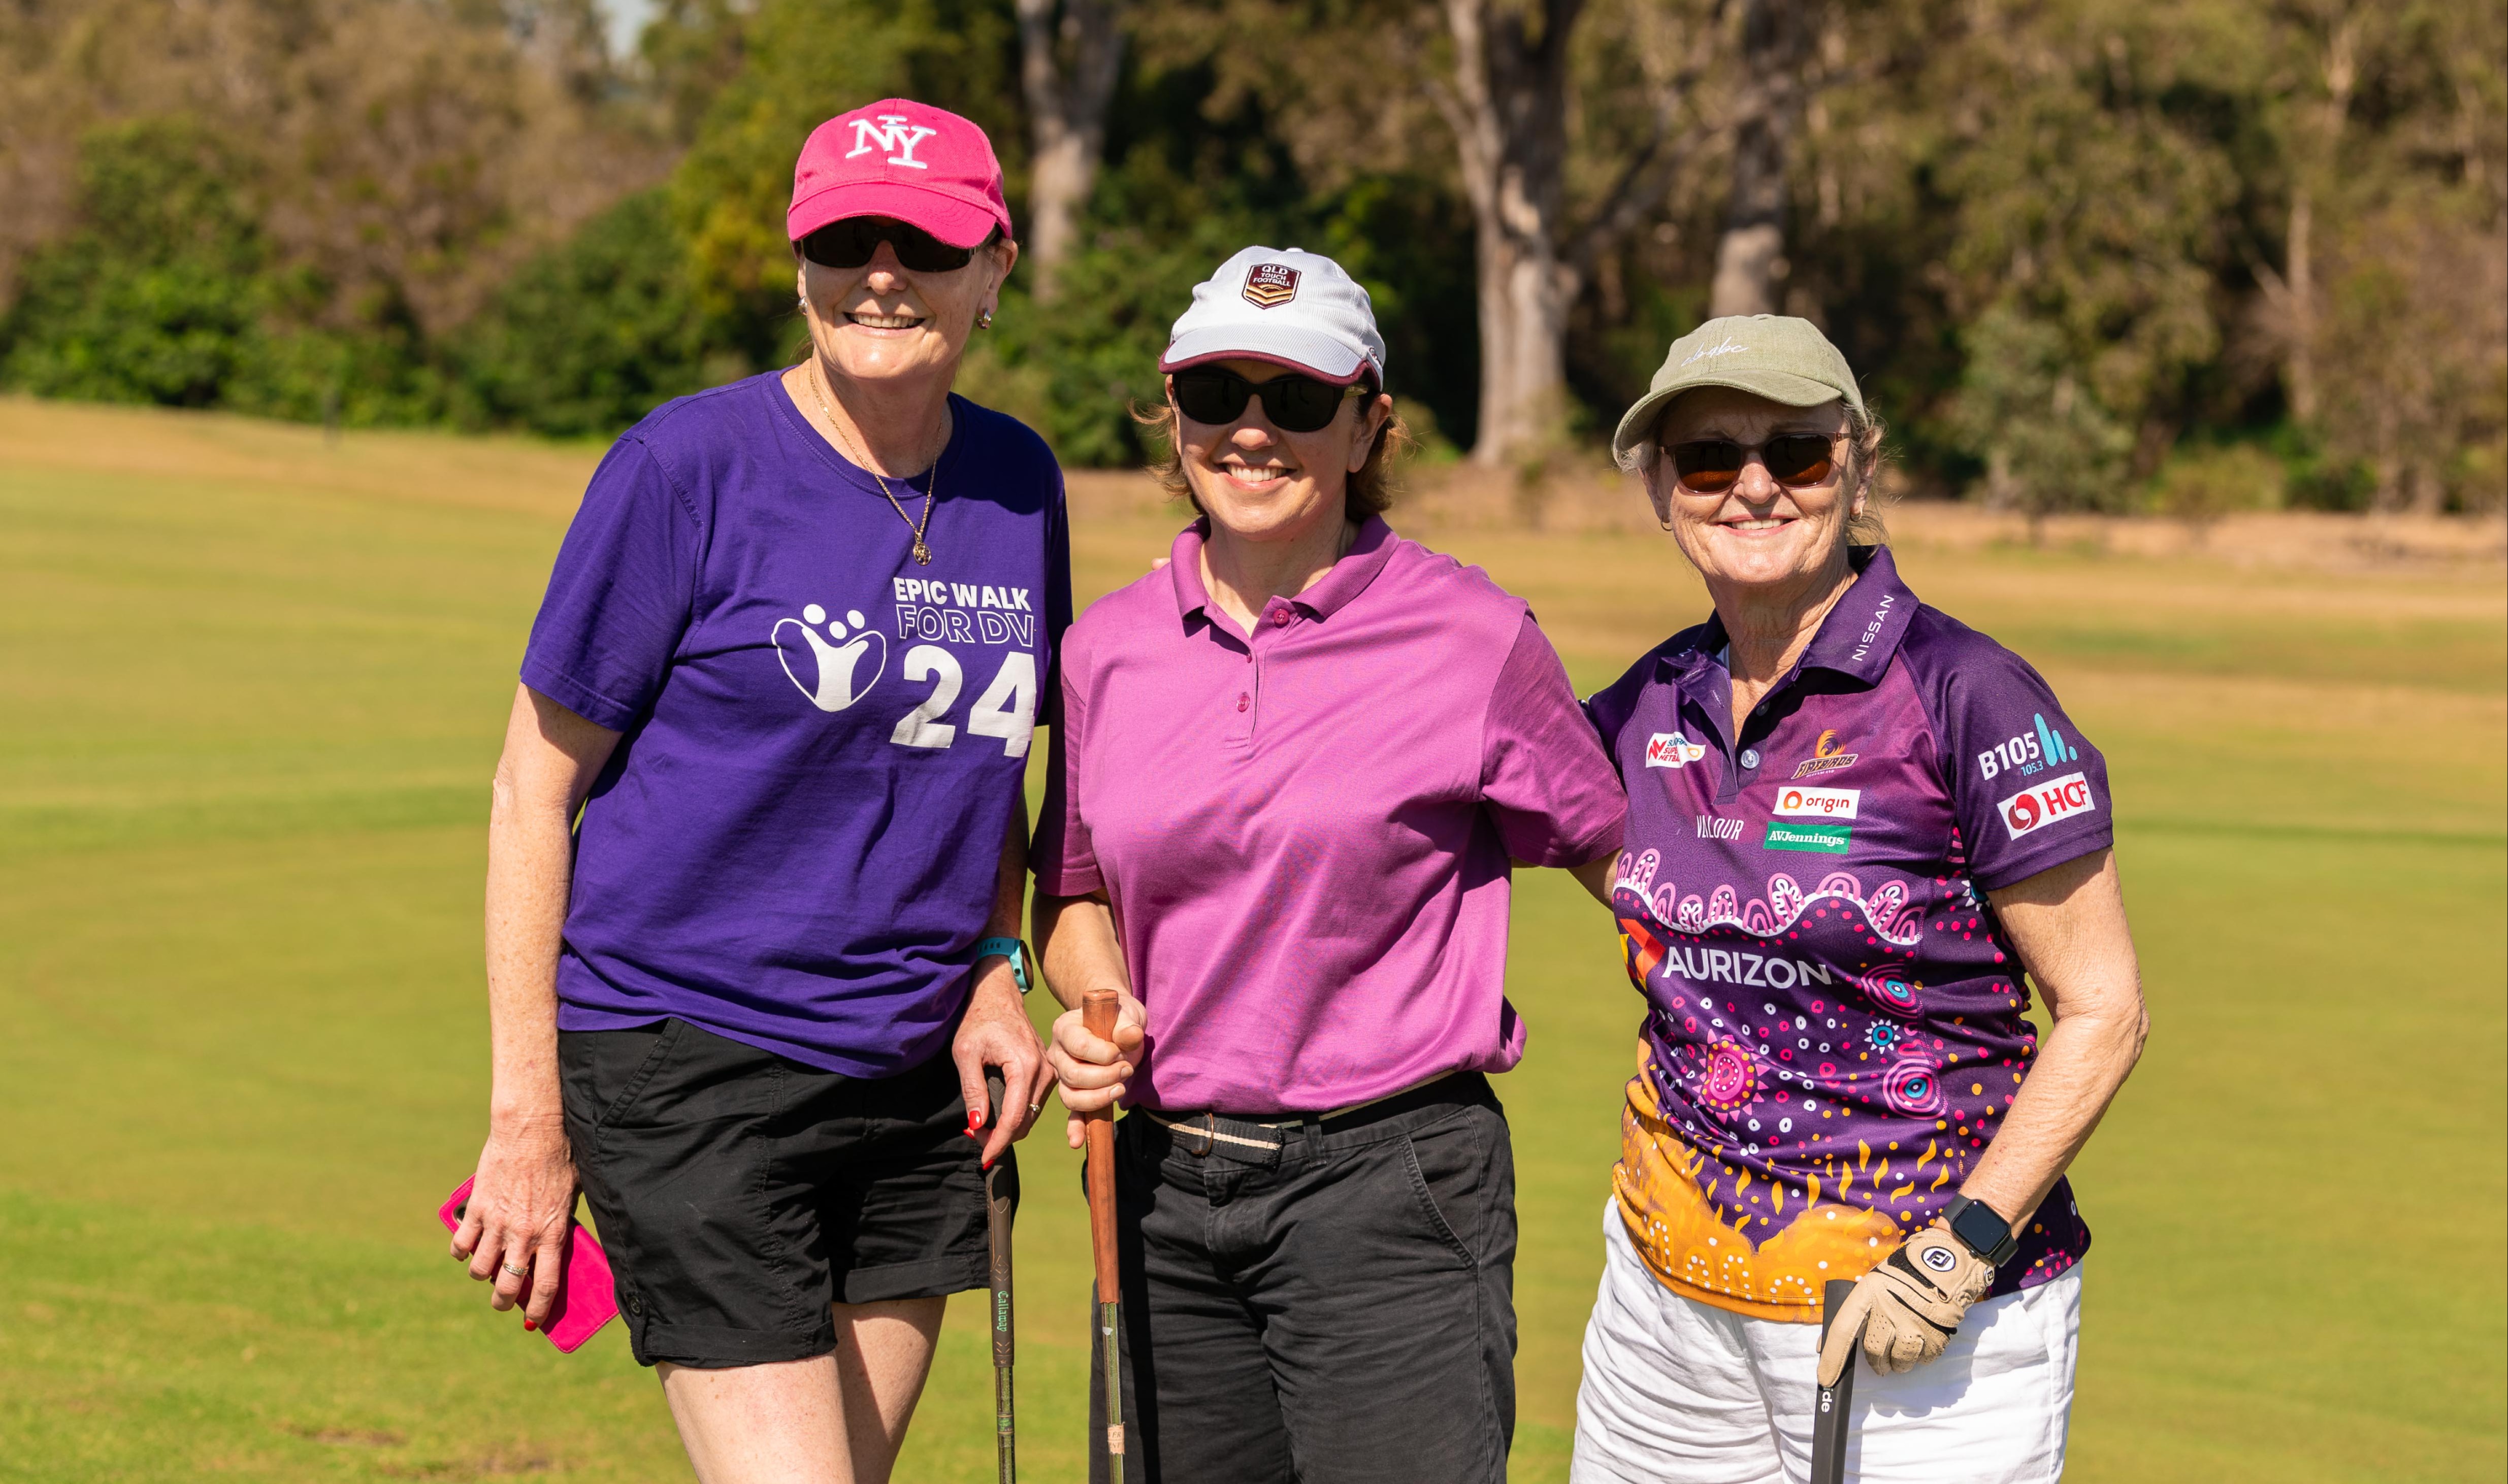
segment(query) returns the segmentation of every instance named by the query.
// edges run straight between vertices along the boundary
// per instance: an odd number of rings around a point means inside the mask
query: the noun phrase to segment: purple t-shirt
[[[1714,1303],[1816,1307],[1822,1278],[1851,1277],[1894,1246],[1878,1236],[1925,1225],[1948,1204],[2006,1115],[2037,1050],[2019,959],[1983,893],[2111,845],[2112,817],[2105,766],[2034,670],[2002,646],[1917,600],[1884,549],[1857,553],[1860,576],[1735,740],[1720,620],[1676,634],[1588,705],[1628,786],[1631,820],[1613,892],[1633,977],[1650,1005],[1643,1029],[1653,1086],[1633,1088],[1632,1104],[1695,1152],[1650,1163],[1657,1182],[1678,1166],[1697,1193],[1643,1189],[1624,1153],[1620,1197],[1653,1235],[1657,1272]],[[2069,1270],[2089,1245],[2068,1185],[2060,1180],[2030,1222],[1995,1291],[2031,1286]],[[1852,1252],[1826,1241],[1853,1231]]]
[[[1455,1070],[1504,1071],[1522,1057],[1526,1029],[1502,995],[1512,858],[1548,866],[1585,864],[1617,847],[1625,810],[1620,788],[1552,650],[1520,598],[1371,519],[1326,576],[1294,598],[1271,598],[1248,635],[1206,594],[1199,577],[1202,525],[1176,538],[1171,563],[1092,605],[1069,633],[1048,792],[1034,852],[1040,890],[1061,896],[1108,890],[1132,984],[1148,1012],[1147,1037],[1127,1102],[1162,1111],[1309,1112],[1372,1101]]]
[[[873,1078],[911,1068],[943,1046],[969,994],[972,957],[993,904],[1002,844],[1020,796],[1030,735],[1070,608],[1068,536],[1059,470],[1042,440],[1017,421],[953,397],[954,432],[937,463],[927,566],[911,559],[912,532],[870,476],[834,452],[769,373],[667,404],[622,436],[596,472],[563,545],[520,670],[526,684],[622,737],[582,814],[558,985],[562,1030],[618,1029],[674,1017],[826,1070]],[[910,517],[922,516],[921,479],[889,483]]]

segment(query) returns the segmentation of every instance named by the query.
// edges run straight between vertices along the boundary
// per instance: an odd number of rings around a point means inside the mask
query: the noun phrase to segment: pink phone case
[[[543,1332],[548,1341],[562,1353],[573,1353],[618,1313],[611,1270],[603,1248],[581,1224],[571,1222],[567,1260]],[[440,1208],[438,1214],[448,1231],[458,1230],[474,1181],[466,1178]]]

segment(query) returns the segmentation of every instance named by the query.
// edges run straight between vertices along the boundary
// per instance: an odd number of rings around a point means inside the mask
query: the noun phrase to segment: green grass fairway
[[[613,1328],[571,1359],[489,1310],[445,1255],[432,1211],[476,1156],[487,1092],[478,920],[486,787],[526,627],[595,449],[297,427],[0,400],[0,1480],[684,1479],[659,1394]],[[2035,660],[2112,760],[2122,861],[2156,1020],[2150,1054],[2075,1175],[2093,1229],[2073,1476],[2087,1481],[2498,1480],[2508,1469],[2508,597],[2499,568],[2329,576],[2022,551],[1955,555],[1926,547],[1920,514],[1903,517],[1902,567],[1919,594]],[[1534,1032],[1528,1063],[1500,1084],[1514,1120],[1523,1205],[1520,1481],[1564,1479],[1603,1200],[1639,1008],[1605,920],[1546,872],[1520,887],[1510,985]],[[1587,689],[1705,606],[1669,546],[1647,538],[1457,532],[1440,544],[1530,597]],[[1032,1140],[1019,1251],[1023,1462],[1032,1480],[1082,1477],[1087,1271],[1075,1154]],[[955,1306],[900,1479],[990,1479],[989,1361],[976,1304]],[[1078,527],[1083,594],[1131,579],[1176,523],[1126,518]]]

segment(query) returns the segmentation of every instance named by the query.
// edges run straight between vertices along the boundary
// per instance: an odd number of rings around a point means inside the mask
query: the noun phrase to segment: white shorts
[[[1809,1477],[1819,1326],[1751,1318],[1677,1295],[1658,1282],[1640,1257],[1613,1202],[1604,1203],[1606,1263],[1585,1339],[1571,1484],[1798,1484]],[[1942,1356],[1909,1372],[1883,1377],[1859,1361],[1853,1392],[1846,1477],[1873,1484],[2036,1484],[2061,1475],[2078,1341],[2079,1269],[2047,1284],[1974,1305]]]

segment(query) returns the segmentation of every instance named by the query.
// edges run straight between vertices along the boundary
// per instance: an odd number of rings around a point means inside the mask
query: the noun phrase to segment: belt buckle
[[[1205,1111],[1200,1117],[1200,1127],[1197,1129],[1186,1127],[1199,1136],[1199,1147],[1188,1146],[1188,1152],[1198,1157],[1206,1157],[1214,1151],[1216,1140],[1215,1112]]]

